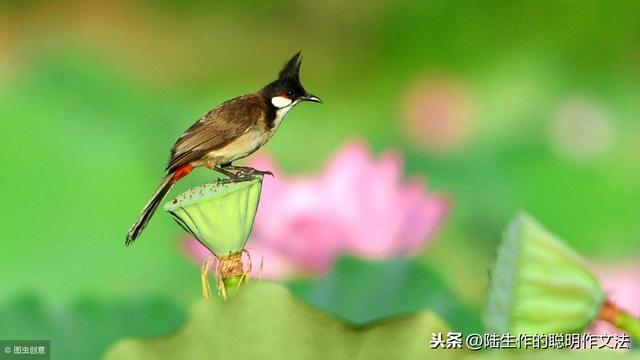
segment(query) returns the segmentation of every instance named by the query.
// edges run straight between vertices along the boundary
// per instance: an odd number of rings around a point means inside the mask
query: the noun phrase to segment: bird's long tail
[[[135,222],[130,229],[126,237],[125,245],[129,245],[134,242],[146,226],[150,219],[157,209],[159,205],[177,181],[188,174],[192,170],[192,165],[186,165],[173,172],[169,173],[163,180],[159,186],[145,206]]]

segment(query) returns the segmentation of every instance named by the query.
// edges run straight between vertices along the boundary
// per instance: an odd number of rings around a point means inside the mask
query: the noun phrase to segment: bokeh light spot
[[[615,122],[610,112],[596,100],[584,97],[571,97],[560,104],[552,116],[550,133],[552,145],[557,154],[566,160],[582,162],[596,160],[605,156],[610,149],[615,140],[617,131]]]
[[[472,128],[471,119],[472,109],[469,91],[462,81],[452,76],[425,76],[414,82],[404,94],[403,98],[404,106],[403,110],[405,133],[414,144],[427,151],[442,152],[457,148],[463,145],[469,137]]]

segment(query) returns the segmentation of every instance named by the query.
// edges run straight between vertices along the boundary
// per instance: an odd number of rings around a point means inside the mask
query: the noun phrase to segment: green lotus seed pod
[[[498,249],[497,260],[491,272],[491,282],[488,297],[483,316],[487,331],[498,333],[527,334],[546,333],[568,333],[581,332],[596,319],[605,300],[605,295],[595,276],[588,270],[583,259],[536,221],[525,214],[519,214],[507,228],[501,244]]]
[[[218,257],[224,256],[242,251],[248,239],[253,224],[259,201],[263,177],[259,175],[237,180],[220,180],[191,189],[181,194],[174,200],[165,204],[164,209],[169,212],[178,223],[182,227]]]

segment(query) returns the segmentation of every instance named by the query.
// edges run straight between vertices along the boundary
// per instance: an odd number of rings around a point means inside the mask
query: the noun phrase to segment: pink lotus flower
[[[445,196],[431,194],[426,191],[423,181],[416,179],[406,182],[401,181],[402,160],[396,152],[386,152],[378,160],[374,159],[370,151],[362,142],[355,141],[349,143],[331,159],[326,169],[318,176],[302,176],[290,178],[283,176],[268,156],[255,157],[248,165],[260,169],[267,169],[276,174],[274,178],[265,178],[261,200],[252,234],[247,246],[253,255],[264,256],[263,276],[272,278],[281,277],[297,273],[319,274],[329,270],[334,259],[340,254],[346,253],[367,258],[382,258],[413,253],[422,247],[441,224],[449,209],[449,202]],[[199,262],[211,254],[193,239],[186,242],[187,252]],[[254,258],[254,270],[257,262]]]

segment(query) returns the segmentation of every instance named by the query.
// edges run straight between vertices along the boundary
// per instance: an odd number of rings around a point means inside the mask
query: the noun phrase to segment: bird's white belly
[[[290,105],[277,110],[273,128],[269,130],[261,129],[256,126],[252,127],[239,137],[224,147],[210,152],[205,157],[217,164],[224,164],[246,157],[254,152],[268,141],[273,135],[281,123],[285,116],[295,105],[298,102],[296,101]]]
[[[213,160],[218,164],[222,164],[234,161],[245,157],[256,151],[260,147],[270,138],[270,135],[266,132],[255,129],[251,129],[227,145],[222,148],[212,151],[207,154],[207,158]]]

